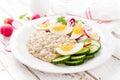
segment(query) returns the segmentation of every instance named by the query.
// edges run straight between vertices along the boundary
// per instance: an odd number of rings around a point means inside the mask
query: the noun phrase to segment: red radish
[[[34,20],[40,18],[40,15],[38,14],[34,14],[31,18],[31,20]]]
[[[91,37],[91,39],[95,40],[100,41],[100,35],[99,37],[98,33],[94,33],[90,35]]]
[[[89,32],[85,29],[83,29],[84,34],[89,38],[90,38],[90,36]]]
[[[87,39],[84,41],[84,45],[85,47],[91,45],[91,39]]]
[[[13,28],[12,25],[8,24],[3,24],[5,25],[2,25],[0,29],[0,33],[4,36],[7,37],[11,36],[12,32],[13,32]]]
[[[84,47],[91,45],[91,43],[86,43],[88,44],[84,44]]]
[[[71,18],[69,22],[70,22],[70,26],[72,27],[76,26],[75,25],[76,20],[73,18]]]
[[[5,24],[9,24],[12,25],[12,22],[15,20],[12,18],[5,18],[4,21]]]
[[[49,19],[45,20],[42,24],[44,24],[48,22],[48,20]]]

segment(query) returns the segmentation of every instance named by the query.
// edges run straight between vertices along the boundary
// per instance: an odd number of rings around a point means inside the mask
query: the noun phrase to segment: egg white
[[[78,52],[83,48],[84,44],[85,43],[78,43],[74,45],[76,46],[75,47],[69,51],[63,51],[62,49],[58,48],[54,49],[61,55],[70,55],[74,54]]]
[[[72,32],[71,37],[71,39],[76,39],[80,37],[81,35],[82,37],[82,33],[76,34]],[[83,24],[80,22],[78,23],[82,25],[83,28]]]
[[[65,26],[67,27],[63,30],[61,31],[55,31],[53,28],[54,25],[51,25],[50,30],[50,32],[61,35],[69,34],[71,31],[72,33],[73,27],[71,27]]]
[[[76,39],[80,37],[81,36],[83,35],[81,34],[73,34],[73,32],[70,38],[72,39]]]
[[[40,25],[38,24],[34,25],[36,26],[36,29],[41,30],[47,30],[51,27],[50,26],[46,27],[42,27],[42,24],[41,27],[37,25]]]

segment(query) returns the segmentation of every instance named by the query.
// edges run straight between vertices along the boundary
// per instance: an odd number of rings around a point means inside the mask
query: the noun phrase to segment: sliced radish
[[[94,33],[90,35],[91,39],[99,41],[100,39],[100,35],[99,37],[98,33]]]
[[[76,26],[75,25],[76,20],[73,18],[72,18],[68,21],[70,22],[70,26],[72,27]]]
[[[74,39],[78,42],[81,42],[87,39],[88,39],[88,37],[83,35],[84,36],[78,37],[80,38]]]
[[[84,41],[85,40],[89,38],[86,36],[82,36],[80,39],[80,41]]]
[[[84,41],[84,45],[85,47],[91,45],[91,39],[87,39]]]
[[[90,36],[89,32],[85,29],[83,29],[84,34],[89,38],[90,38]]]
[[[91,45],[91,43],[86,43],[88,44],[84,44],[84,47]]]
[[[48,20],[46,20],[41,24],[44,24],[48,22],[50,20],[46,19]]]

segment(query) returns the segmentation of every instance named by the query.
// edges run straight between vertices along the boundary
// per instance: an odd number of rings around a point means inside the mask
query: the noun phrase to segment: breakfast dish
[[[49,20],[49,19],[41,23],[38,23],[34,25],[34,28],[36,29],[33,30],[26,43],[28,52],[34,56],[35,57],[39,59],[44,61],[49,62],[56,65],[59,64],[64,64],[70,66],[74,66],[82,64],[87,61],[95,57],[98,52],[100,51],[102,44],[101,46],[101,41],[99,33],[93,30],[92,27],[87,24],[84,21],[73,18],[67,18],[63,16],[61,16],[54,19]]]
[[[10,47],[12,52],[16,59],[20,61],[21,63],[26,65],[37,70],[46,72],[55,73],[74,73],[92,69],[100,65],[110,58],[111,56],[114,52],[113,52],[115,48],[115,44],[113,43],[114,39],[110,32],[106,29],[105,25],[102,25],[97,23],[93,21],[78,17],[72,16],[67,16],[66,14],[65,19],[63,16],[62,19],[62,23],[60,22],[61,20],[61,16],[54,16],[46,17],[42,17],[39,19],[34,20],[27,23],[15,30],[11,37],[10,42]],[[38,53],[40,52],[38,51],[37,53],[37,48],[36,48],[38,45],[32,45],[30,44],[35,44],[37,41],[38,36],[40,36],[45,35],[52,35],[50,36],[44,36],[45,39],[42,38],[42,40],[46,40],[47,41],[52,40],[53,44],[53,45],[49,45],[51,42],[48,45],[52,47],[54,47],[53,52],[57,52],[57,54],[53,54],[53,53],[47,56],[47,57],[51,55],[56,55],[56,56],[49,59],[46,59],[45,57],[46,55],[41,58]],[[72,32],[69,33],[69,32],[71,28],[67,29],[67,31],[65,29],[67,28],[64,28],[66,26],[63,26],[59,28],[54,27],[54,30],[52,27],[56,22],[61,24],[65,24],[71,22],[73,26],[75,21],[76,25],[79,20],[79,23],[77,24],[81,24],[82,22],[82,33],[84,33],[84,35],[79,35],[71,37],[71,36],[73,33],[75,27],[76,26],[72,27]],[[53,39],[51,39],[52,36],[56,36],[53,38],[60,38],[60,41],[58,39],[58,42],[60,42],[56,47],[52,46],[55,45],[57,44],[53,43],[57,41]],[[82,54],[77,53],[73,54],[75,52],[78,50],[80,50],[81,47],[82,49]],[[31,47],[33,46],[33,50],[35,47],[35,52],[31,52],[32,50],[29,51],[31,45]],[[93,50],[91,51],[96,53],[90,55],[89,49],[92,49]],[[59,49],[63,50],[66,53],[64,53],[59,52]],[[92,45],[92,48],[90,48],[91,45],[89,44],[95,44],[97,46],[94,46]],[[77,30],[78,35],[79,33],[79,32],[76,28],[75,32],[75,34]],[[37,35],[34,39],[32,39],[34,36],[34,34]],[[86,53],[88,50],[89,54],[87,53],[84,54],[85,51]],[[29,42],[31,42],[34,41],[34,43],[30,43],[29,45]],[[50,25],[51,23],[52,25],[48,27],[47,25]],[[88,48],[83,48],[86,46],[88,46]],[[50,50],[48,49],[51,53],[52,52],[50,48]],[[79,61],[80,58],[82,58],[83,59]],[[45,42],[44,42],[43,45],[47,43]],[[55,33],[58,31],[60,33]],[[83,45],[84,42],[85,44],[85,46],[84,46]],[[67,51],[64,50],[69,50],[69,52]],[[52,30],[50,29],[48,28],[52,28]],[[41,27],[39,26],[44,25]],[[66,31],[61,30],[63,29]],[[38,35],[41,34],[43,34],[42,35]],[[61,39],[64,38],[64,40]],[[35,38],[36,42],[34,40]],[[60,37],[57,36],[59,35]],[[63,41],[66,40],[68,41]],[[62,44],[65,43],[67,44]],[[68,44],[71,43],[73,44]],[[75,47],[78,46],[77,48]],[[46,49],[48,48],[47,46]],[[76,63],[77,61],[77,65]]]

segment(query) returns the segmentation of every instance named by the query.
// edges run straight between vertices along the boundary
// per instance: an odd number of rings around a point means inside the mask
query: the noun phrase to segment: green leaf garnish
[[[30,17],[28,16],[26,16],[27,20],[30,20]]]
[[[19,19],[22,19],[28,14],[26,13],[21,15],[20,14]]]
[[[67,25],[67,23],[64,16],[59,17],[57,18],[57,22],[61,22],[63,24]]]

